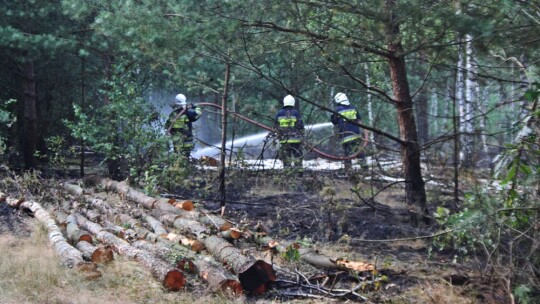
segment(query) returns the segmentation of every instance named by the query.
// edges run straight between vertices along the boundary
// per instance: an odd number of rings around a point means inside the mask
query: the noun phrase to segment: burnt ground
[[[384,181],[373,182],[365,172],[357,171],[345,176],[338,172],[305,172],[301,175],[293,172],[273,171],[258,172],[241,171],[229,173],[227,187],[226,218],[250,229],[255,227],[280,240],[295,241],[308,244],[331,258],[344,258],[375,264],[378,270],[377,276],[383,276],[388,279],[380,286],[367,285],[366,291],[371,290],[371,300],[391,303],[404,294],[412,294],[413,298],[423,293],[424,299],[411,300],[406,298],[404,303],[504,303],[508,300],[503,292],[482,276],[481,270],[484,265],[479,257],[473,260],[456,260],[456,253],[451,251],[438,251],[432,245],[432,238],[426,237],[435,233],[441,229],[436,224],[415,226],[405,204],[404,190],[401,186],[387,187],[392,183]],[[196,198],[207,210],[219,210],[220,204],[216,199],[217,182],[203,183],[199,177],[209,173],[201,172],[199,176],[192,179],[195,191],[190,191],[189,187],[177,189],[176,194],[185,198]],[[447,190],[439,186],[428,190],[428,196],[438,198],[431,201],[429,208],[432,212],[439,206],[452,206]],[[318,269],[309,269],[305,275],[315,277],[321,275]],[[451,298],[445,299],[441,293],[448,288],[453,291],[444,291]],[[345,282],[350,273],[339,278]],[[211,189],[201,192],[200,188]],[[207,182],[213,179],[204,177]],[[371,276],[365,273],[360,275]]]
[[[425,225],[414,227],[404,205],[403,189],[399,187],[388,187],[379,193],[389,182],[368,182],[364,172],[357,172],[347,177],[335,172],[305,172],[302,176],[293,172],[272,171],[256,172],[239,170],[228,174],[227,181],[227,203],[225,217],[244,229],[257,229],[279,240],[300,242],[305,246],[311,246],[332,259],[345,258],[351,261],[360,261],[376,265],[378,272],[352,273],[334,270],[330,271],[284,262],[283,268],[278,268],[278,276],[283,279],[276,284],[276,289],[262,296],[268,300],[290,301],[294,299],[303,299],[297,295],[307,291],[290,284],[300,276],[310,278],[311,282],[339,287],[356,285],[360,282],[365,282],[362,292],[373,302],[400,303],[506,303],[507,299],[501,289],[483,277],[480,271],[484,265],[480,259],[455,261],[455,252],[430,251],[432,239],[423,237],[433,234],[440,227]],[[207,210],[217,210],[220,206],[217,200],[217,173],[213,171],[199,171],[181,187],[168,194],[193,200]],[[12,234],[23,237],[30,234],[29,215],[9,207],[5,204],[0,204],[0,234]],[[438,197],[437,201],[432,201],[430,208],[446,204],[443,193],[430,192],[431,197]],[[251,300],[260,301],[260,296]],[[372,199],[374,193],[378,194]]]

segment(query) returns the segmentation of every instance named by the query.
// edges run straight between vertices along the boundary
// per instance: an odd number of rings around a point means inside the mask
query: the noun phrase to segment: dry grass
[[[242,300],[229,300],[211,295],[206,295],[187,292],[173,293],[166,292],[152,277],[149,272],[134,262],[125,260],[120,257],[108,265],[99,267],[103,277],[93,280],[85,280],[83,276],[75,270],[66,268],[59,264],[58,259],[48,245],[48,239],[43,227],[36,225],[30,238],[19,238],[9,235],[0,235],[0,303],[10,304],[31,303],[83,303],[87,304],[138,303],[238,303]]]
[[[413,303],[416,304],[431,304],[435,303],[440,304],[475,304],[480,302],[460,294],[460,288],[443,283],[432,283],[426,282],[424,286],[419,286],[415,288],[408,290],[400,295],[392,298],[388,303],[397,304]]]

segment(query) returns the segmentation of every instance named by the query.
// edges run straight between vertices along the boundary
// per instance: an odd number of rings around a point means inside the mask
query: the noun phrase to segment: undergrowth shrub
[[[540,302],[540,148],[539,112],[537,105],[540,94],[540,85],[537,85],[535,90],[529,90],[525,96],[530,102],[530,114],[515,127],[519,130],[514,143],[507,145],[506,152],[497,159],[493,183],[481,186],[474,192],[466,195],[463,209],[452,215],[448,209],[439,207],[435,215],[438,222],[448,229],[448,233],[443,234],[434,239],[431,249],[442,250],[453,250],[456,258],[465,258],[480,254],[486,262],[485,272],[493,278],[503,280],[507,288],[506,293],[524,303]]]
[[[123,179],[128,177],[132,183],[141,183],[148,184],[145,189],[155,194],[161,181],[167,181],[174,182],[187,176],[189,168],[185,165],[185,161],[181,161],[181,156],[171,151],[169,143],[170,138],[164,131],[164,120],[153,106],[143,98],[144,94],[143,90],[135,77],[128,73],[120,73],[108,83],[108,90],[109,102],[98,108],[91,108],[84,111],[81,107],[75,105],[75,121],[64,121],[72,132],[74,137],[83,139],[91,148],[104,157],[110,176],[115,179]]]

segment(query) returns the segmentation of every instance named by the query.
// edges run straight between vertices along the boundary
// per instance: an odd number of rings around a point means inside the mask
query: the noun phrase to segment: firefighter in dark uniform
[[[188,105],[186,100],[186,96],[182,94],[176,95],[174,103],[172,105],[173,109],[166,123],[167,130],[172,137],[174,152],[183,154],[188,160],[194,147],[193,128],[192,123],[198,120],[202,113],[202,110],[198,107],[192,104]]]
[[[338,126],[340,141],[346,157],[358,153],[360,146],[366,147],[368,143],[368,134],[367,130],[361,131],[360,127],[351,122],[360,123],[361,121],[360,115],[355,106],[350,104],[349,100],[344,93],[337,93],[334,98],[334,100],[337,105],[336,111],[340,115],[332,114],[331,121],[333,124]],[[364,152],[358,155],[362,168],[367,168]],[[351,159],[344,160],[345,170],[350,170],[352,166]]]
[[[281,159],[285,168],[291,168],[301,169],[303,168],[302,159],[302,145],[304,129],[304,125],[299,111],[294,108],[295,104],[294,96],[288,95],[283,98],[283,108],[279,110],[276,116],[276,124],[277,136],[280,144],[279,155],[280,161]]]

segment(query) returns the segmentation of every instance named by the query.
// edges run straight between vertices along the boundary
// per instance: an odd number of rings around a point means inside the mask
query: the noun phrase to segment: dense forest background
[[[334,108],[332,98],[336,92],[345,92],[362,113],[362,126],[371,132],[370,156],[393,155],[401,160],[406,202],[412,214],[419,215],[414,225],[437,223],[452,232],[437,240],[441,248],[452,247],[464,255],[479,251],[494,264],[508,266],[498,274],[507,279],[510,292],[527,300],[540,290],[539,219],[540,195],[539,115],[540,5],[537,1],[504,0],[490,1],[453,1],[383,0],[353,1],[326,0],[262,1],[175,1],[147,0],[103,1],[65,0],[2,1],[0,17],[0,163],[11,170],[40,170],[44,174],[57,175],[70,159],[81,166],[74,174],[84,176],[86,151],[100,156],[111,178],[140,182],[150,191],[168,187],[190,173],[180,159],[170,159],[169,139],[162,125],[175,94],[186,93],[190,102],[224,104],[230,110],[270,126],[285,94],[293,94],[307,124],[327,122]],[[205,143],[220,141],[222,129],[219,111],[212,109],[199,127]],[[438,200],[425,194],[427,181],[443,182],[453,204],[432,207]],[[225,132],[229,137],[257,133],[257,127],[230,116]],[[439,173],[440,181],[430,173]]]

